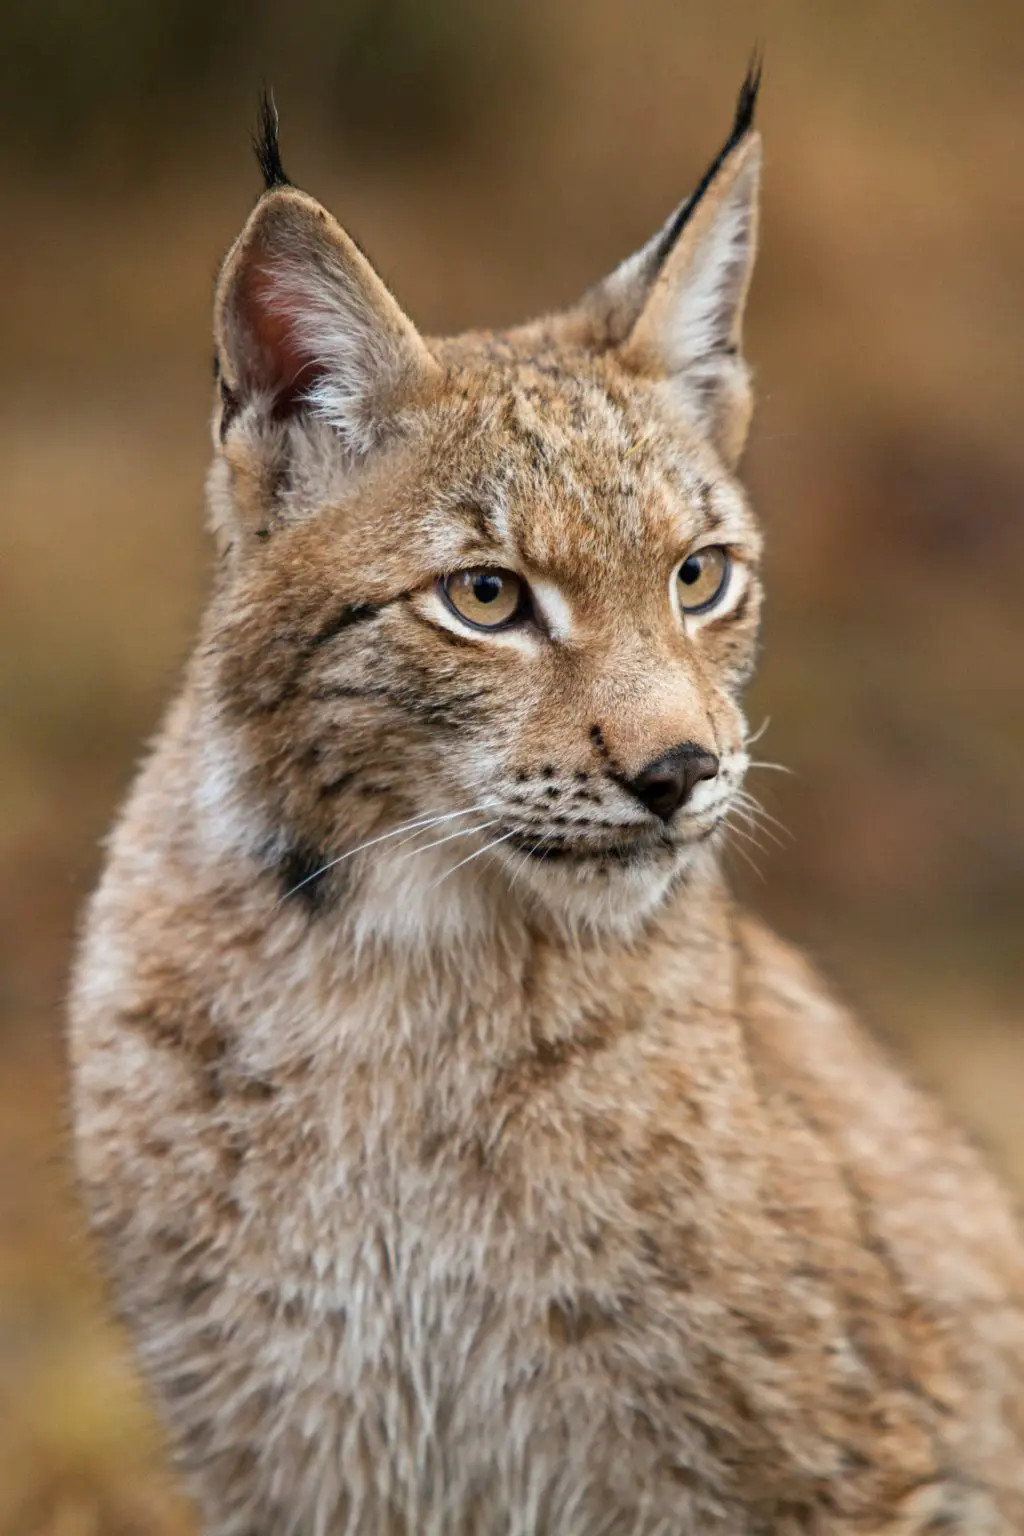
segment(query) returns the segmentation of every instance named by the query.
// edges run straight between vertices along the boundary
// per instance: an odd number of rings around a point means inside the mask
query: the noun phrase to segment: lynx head
[[[424,340],[351,238],[316,201],[286,180],[268,108],[258,149],[268,186],[224,263],[215,298],[217,402],[209,496],[222,567],[198,664],[200,685],[222,724],[280,886],[294,907],[345,908],[415,929],[460,900],[462,912],[491,898],[532,907],[545,919],[601,928],[636,921],[702,860],[733,801],[747,760],[739,692],[752,667],[760,603],[758,530],[735,475],[752,405],[739,337],[755,247],[760,146],[752,124],[759,72],[744,81],[732,133],[697,188],[650,241],[568,311],[511,331]]]

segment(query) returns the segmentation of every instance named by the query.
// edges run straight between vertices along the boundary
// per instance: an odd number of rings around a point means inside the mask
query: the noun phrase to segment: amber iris
[[[525,603],[526,589],[522,579],[509,570],[487,568],[460,571],[444,579],[441,590],[449,605],[462,620],[477,628],[492,630],[504,627],[521,615]]]
[[[730,568],[730,559],[727,550],[721,546],[707,546],[688,556],[678,569],[677,578],[680,606],[684,613],[693,614],[709,610],[721,599],[727,587]]]

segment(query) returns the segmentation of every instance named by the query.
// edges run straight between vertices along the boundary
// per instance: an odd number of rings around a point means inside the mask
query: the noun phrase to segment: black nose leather
[[[666,822],[689,797],[698,782],[716,777],[720,762],[716,755],[695,743],[688,742],[679,745],[651,762],[634,778],[625,782],[625,786],[639,799],[646,808]]]

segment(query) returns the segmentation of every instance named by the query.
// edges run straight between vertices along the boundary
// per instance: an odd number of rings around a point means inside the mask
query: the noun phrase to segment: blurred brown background
[[[792,836],[735,867],[743,891],[788,933],[809,944],[883,1034],[957,1107],[1008,1174],[1024,1187],[1024,1005],[1020,1002],[1024,800],[1020,794],[1024,628],[1024,443],[1019,427],[1024,341],[1024,14],[1016,0],[723,4],[705,0],[350,0],[200,4],[198,0],[6,0],[0,7],[0,100],[3,104],[0,421],[0,1536],[179,1536],[190,1528],[161,1471],[159,1445],[119,1341],[102,1316],[65,1162],[60,1015],[74,915],[97,870],[99,841],[178,672],[203,595],[207,554],[202,528],[212,273],[258,190],[246,138],[261,77],[277,88],[286,165],[359,235],[425,330],[510,321],[569,299],[649,234],[696,178],[724,135],[752,43],[765,43],[766,206],[748,339],[761,387],[747,474],[771,537],[765,655],[750,715],[771,717],[761,754],[797,771],[750,780]]]

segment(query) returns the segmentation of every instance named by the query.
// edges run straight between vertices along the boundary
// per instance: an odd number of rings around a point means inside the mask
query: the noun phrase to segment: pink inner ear
[[[301,408],[305,395],[325,371],[322,363],[303,342],[297,316],[289,305],[289,296],[275,281],[273,272],[259,261],[260,252],[252,251],[245,273],[240,278],[238,292],[238,313],[246,335],[247,372],[246,384],[250,388],[273,396],[273,413],[275,417],[289,416]]]

